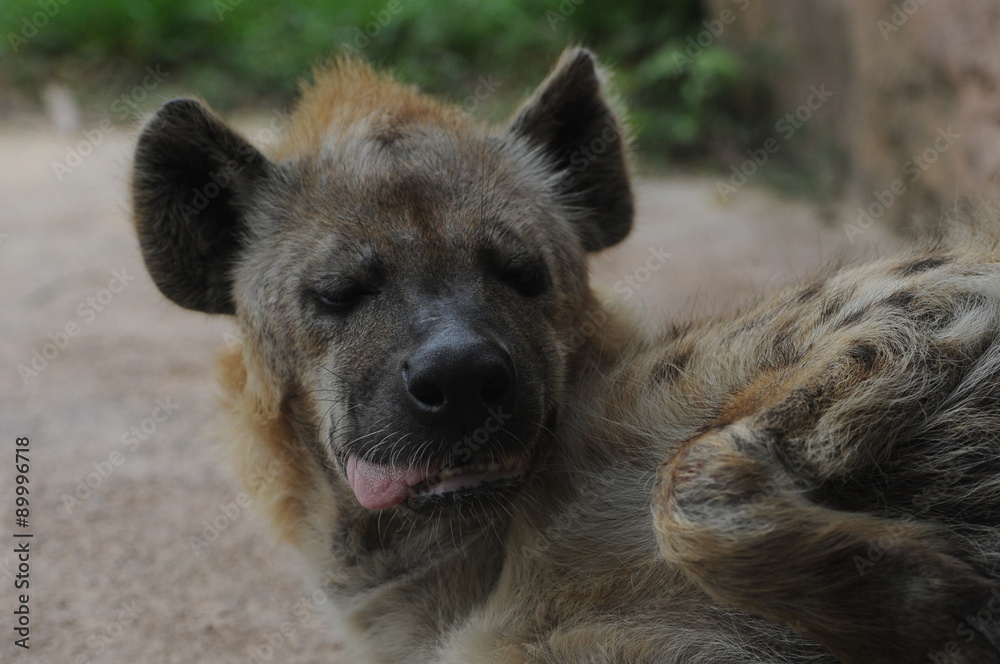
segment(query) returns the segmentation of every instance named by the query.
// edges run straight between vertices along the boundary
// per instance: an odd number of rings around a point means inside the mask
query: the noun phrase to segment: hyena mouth
[[[347,472],[348,480],[359,502],[367,509],[380,510],[404,504],[417,510],[432,504],[447,502],[457,503],[469,498],[483,497],[490,493],[503,493],[515,488],[527,480],[531,463],[528,456],[522,455],[500,460],[475,462],[464,465],[447,467],[409,466],[397,466],[368,462],[352,454],[347,459]]]

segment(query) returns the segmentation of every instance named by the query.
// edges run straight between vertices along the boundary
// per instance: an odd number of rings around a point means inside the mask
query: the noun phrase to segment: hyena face
[[[554,197],[535,164],[514,143],[497,136],[443,134],[439,129],[414,128],[402,135],[338,146],[338,156],[320,156],[285,163],[287,182],[267,195],[272,217],[265,220],[270,229],[252,242],[234,275],[236,310],[256,337],[263,337],[295,366],[294,373],[318,406],[320,437],[366,508],[385,509],[404,501],[411,507],[447,505],[468,497],[501,494],[524,478],[534,456],[542,450],[542,432],[556,412],[567,360],[566,335],[586,300],[582,253],[569,225],[559,222]]]
[[[161,290],[180,305],[206,312],[236,314],[248,335],[245,353],[266,371],[269,389],[283,396],[306,395],[311,403],[310,423],[336,481],[349,483],[358,502],[367,509],[409,508],[437,513],[469,504],[490,504],[511,494],[545,455],[572,361],[574,332],[590,303],[584,254],[617,243],[630,229],[632,208],[621,127],[602,95],[600,77],[588,52],[571,49],[507,129],[487,130],[354,62],[341,62],[320,77],[300,106],[282,146],[265,157],[198,102],[184,99],[167,104],[146,124],[137,149],[134,182],[136,221],[146,264]]]

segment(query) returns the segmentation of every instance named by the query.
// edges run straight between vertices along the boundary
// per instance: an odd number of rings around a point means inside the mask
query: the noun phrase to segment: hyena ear
[[[626,237],[633,223],[633,201],[626,157],[628,139],[623,126],[604,96],[601,74],[593,55],[587,49],[573,48],[565,51],[552,72],[517,114],[511,128],[511,133],[524,138],[547,154],[551,164],[562,175],[560,187],[565,200],[581,213],[575,220],[586,251],[595,251],[614,245]]]
[[[133,167],[132,194],[135,223],[141,250],[149,273],[163,294],[183,307],[209,313],[234,314],[235,310],[232,294],[232,270],[246,231],[246,213],[252,190],[270,175],[272,168],[265,156],[200,102],[192,99],[179,99],[165,103],[145,125],[138,140]]]

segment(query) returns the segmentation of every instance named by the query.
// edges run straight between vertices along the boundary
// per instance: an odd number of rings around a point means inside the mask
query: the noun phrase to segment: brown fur
[[[352,60],[321,70],[297,110],[286,140],[265,158],[197,102],[172,102],[149,121],[136,152],[136,222],[149,269],[166,294],[191,309],[236,314],[247,341],[220,361],[239,469],[263,512],[335,597],[360,661],[450,663],[707,662],[1000,663],[1000,342],[1000,254],[995,231],[832,273],[749,307],[734,317],[650,334],[615,306],[601,306],[586,286],[586,253],[620,241],[632,221],[624,131],[602,92],[603,76],[585,51],[571,49],[507,129],[487,129]],[[399,375],[432,340],[482,338],[511,352],[517,388],[513,419],[470,456],[492,461],[519,453],[533,464],[525,484],[491,504],[473,493],[448,512],[420,510],[414,502],[377,510],[363,508],[348,482],[345,460],[352,455],[384,464],[459,464],[463,446],[442,424],[426,425],[399,403]],[[191,213],[197,191],[231,160],[230,179],[212,201]]]

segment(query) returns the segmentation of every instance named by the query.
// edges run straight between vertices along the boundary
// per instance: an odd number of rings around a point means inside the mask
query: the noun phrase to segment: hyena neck
[[[642,312],[610,297],[592,293],[580,319],[581,334],[571,361],[564,392],[572,397],[561,404],[556,447],[566,476],[586,475],[603,464],[649,470],[707,422],[722,400],[745,375],[740,370],[729,377],[714,348],[705,348],[704,338],[707,330],[718,325],[685,322],[657,325],[643,319]],[[746,357],[756,357],[756,348],[747,348]],[[738,329],[740,319],[730,325]]]

